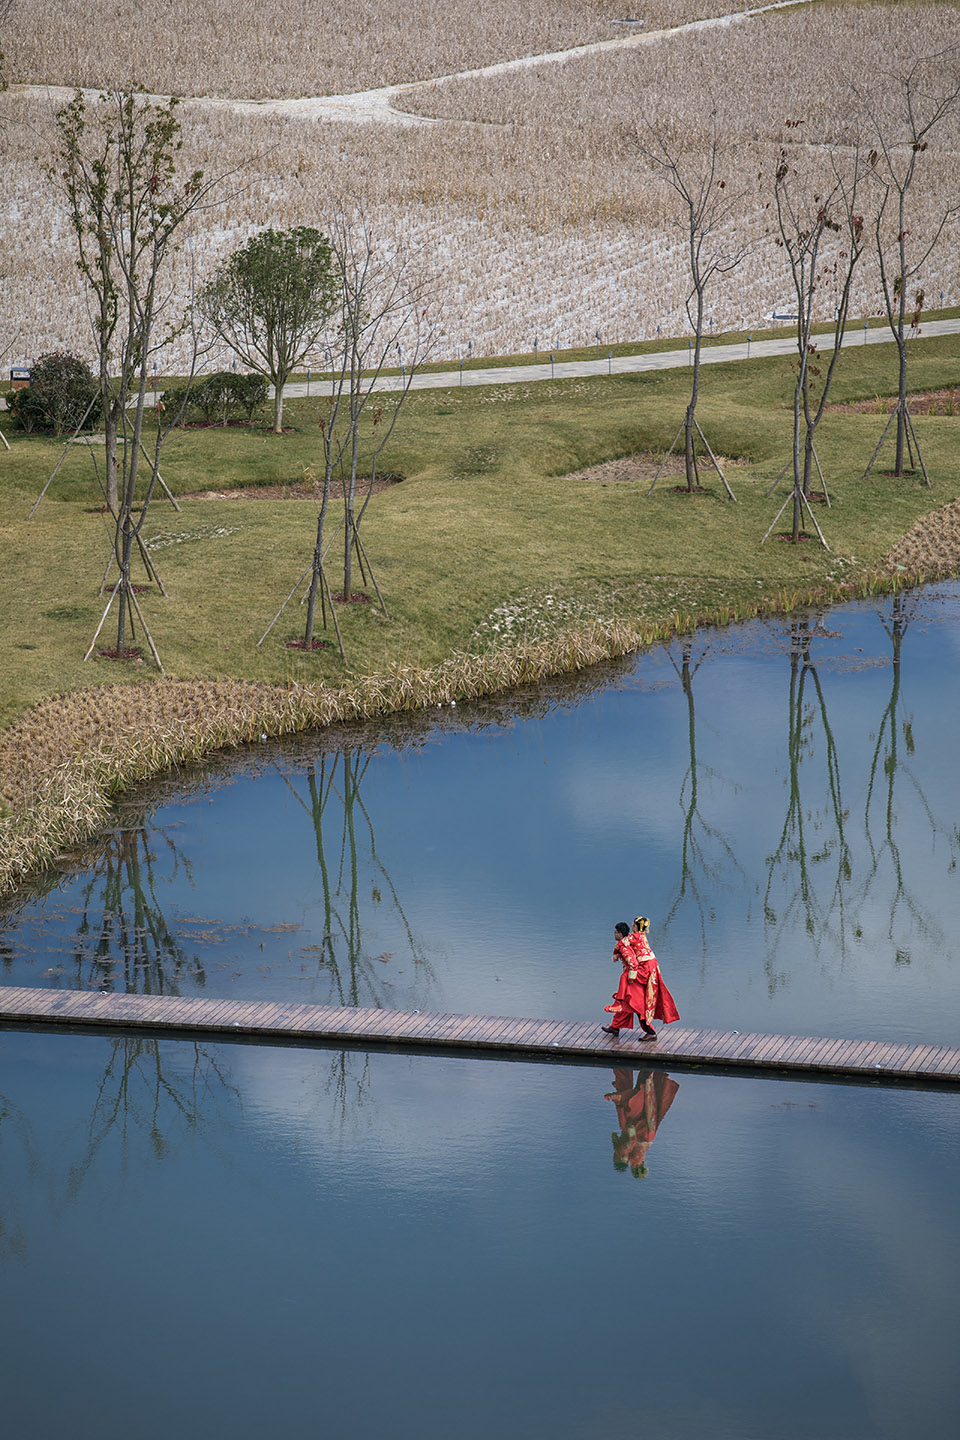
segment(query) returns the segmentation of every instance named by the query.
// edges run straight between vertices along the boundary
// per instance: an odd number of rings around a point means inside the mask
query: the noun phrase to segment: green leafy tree
[[[282,434],[283,388],[291,373],[302,363],[321,336],[337,299],[337,277],[330,245],[317,229],[302,226],[286,231],[266,229],[255,235],[229,258],[199,295],[199,307],[217,334],[248,368],[267,378],[274,387],[274,432]]]

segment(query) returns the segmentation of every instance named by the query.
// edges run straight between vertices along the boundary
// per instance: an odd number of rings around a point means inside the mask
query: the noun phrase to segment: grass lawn
[[[649,499],[646,483],[599,483],[566,479],[571,472],[631,453],[666,449],[683,414],[689,377],[686,371],[411,394],[381,468],[400,471],[407,480],[374,497],[364,523],[365,540],[390,610],[385,619],[374,604],[340,607],[349,668],[332,651],[305,655],[284,648],[301,628],[303,611],[293,603],[262,648],[255,643],[310,558],[315,522],[314,501],[291,499],[182,500],[182,512],[155,500],[145,531],[168,592],[141,600],[170,676],[343,682],[345,674],[371,673],[393,662],[424,666],[483,643],[477,628],[499,606],[550,595],[593,613],[652,619],[745,601],[765,592],[853,577],[874,565],[919,516],[960,495],[960,416],[916,419],[934,488],[877,474],[865,483],[860,477],[884,422],[879,413],[828,413],[817,440],[833,503],[817,511],[831,548],[760,540],[781,501],[765,494],[789,454],[791,367],[785,358],[712,366],[704,377],[699,417],[715,451],[738,462],[728,473],[739,503],[729,503],[715,474],[707,470],[708,494],[685,496],[663,478]],[[75,444],[33,521],[25,517],[61,452],[61,442],[9,433],[13,451],[0,453],[3,677],[0,724],[9,724],[38,699],[77,687],[153,679],[153,668],[81,660],[104,605],[97,592],[110,546],[90,454]],[[317,466],[323,399],[287,402],[288,435],[236,427],[179,431],[168,442],[161,469],[173,492],[303,483],[306,467]],[[840,402],[890,393],[894,382],[892,345],[845,352],[833,398]],[[917,342],[911,362],[912,389],[960,384],[960,336]],[[330,554],[332,584],[337,588],[336,545]]]

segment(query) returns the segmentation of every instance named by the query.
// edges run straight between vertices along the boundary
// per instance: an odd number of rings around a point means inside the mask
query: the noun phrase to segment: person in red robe
[[[637,1179],[646,1175],[646,1154],[666,1113],[672,1104],[679,1087],[665,1072],[658,1070],[639,1071],[634,1085],[632,1069],[614,1069],[614,1090],[604,1097],[616,1103],[620,1134],[612,1133],[614,1167],[621,1172],[629,1168]]]
[[[622,967],[620,983],[613,998],[614,1004],[604,1008],[612,1014],[611,1024],[602,1027],[606,1033],[616,1036],[621,1028],[632,1029],[634,1014],[640,1023],[642,1040],[656,1040],[657,1034],[652,1023],[655,1018],[670,1024],[680,1018],[672,996],[663,981],[657,960],[648,942],[649,919],[642,916],[635,919],[633,932],[622,922],[615,927],[614,960],[620,960]]]

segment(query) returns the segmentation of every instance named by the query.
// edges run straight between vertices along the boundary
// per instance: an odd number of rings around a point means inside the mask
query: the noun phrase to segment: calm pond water
[[[277,1435],[594,1437],[616,1432],[666,1438],[954,1436],[958,1431],[960,1102],[951,1094],[515,1063],[0,1031],[0,1378],[10,1433],[22,1437]],[[937,586],[916,595],[693,641],[533,696],[224,756],[125,803],[116,831],[49,874],[0,921],[0,979],[6,984],[272,997],[553,1017],[602,1016],[615,976],[609,961],[612,924],[642,910],[686,1024],[960,1043],[958,714],[960,586]]]

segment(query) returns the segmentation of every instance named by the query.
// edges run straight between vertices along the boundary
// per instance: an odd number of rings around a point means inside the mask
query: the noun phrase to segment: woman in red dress
[[[635,919],[633,933],[622,922],[615,927],[616,940],[613,959],[619,959],[623,968],[617,992],[613,997],[614,1004],[604,1008],[612,1014],[611,1025],[602,1027],[605,1032],[616,1036],[621,1028],[632,1029],[634,1014],[638,1019],[644,1040],[655,1040],[657,1035],[652,1023],[655,1018],[670,1024],[680,1018],[671,994],[663,982],[657,960],[647,938],[649,920],[642,916]]]

